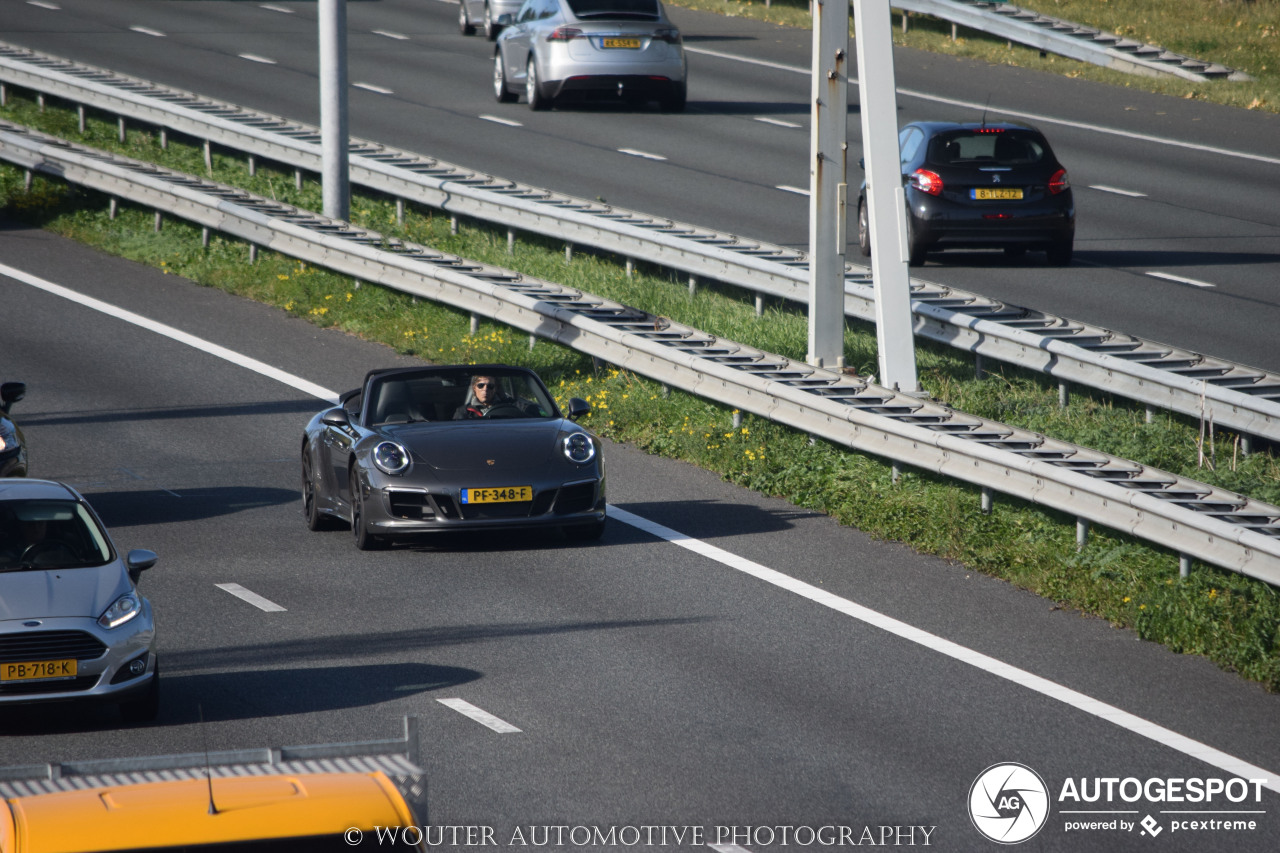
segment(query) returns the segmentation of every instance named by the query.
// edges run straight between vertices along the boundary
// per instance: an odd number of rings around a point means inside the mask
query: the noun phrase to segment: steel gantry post
[[[350,200],[349,173],[349,145],[346,32],[346,0],[321,0],[318,7],[320,99],[322,150],[322,193],[324,214],[330,218],[346,220],[349,216]]]

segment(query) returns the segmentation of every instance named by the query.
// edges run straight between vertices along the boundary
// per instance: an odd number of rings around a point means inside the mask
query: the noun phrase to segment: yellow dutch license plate
[[[77,659],[64,659],[58,660],[32,661],[0,664],[0,682],[71,678],[77,676]]]
[[[614,48],[637,49],[641,46],[639,38],[602,38],[602,48]]]
[[[506,502],[523,502],[532,501],[532,486],[514,486],[512,487],[484,488],[467,488],[462,490],[461,498],[463,504],[493,503]]]
[[[978,200],[1022,200],[1024,191],[1020,188],[976,188],[971,190],[973,199]]]

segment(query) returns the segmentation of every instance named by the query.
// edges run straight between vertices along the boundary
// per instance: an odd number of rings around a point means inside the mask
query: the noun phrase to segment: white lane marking
[[[358,88],[381,94],[389,95],[394,94],[393,90],[367,83],[361,82],[355,82],[351,84],[354,88]]]
[[[141,26],[130,26],[130,30],[138,33],[161,38],[167,37],[165,33],[156,30]]]
[[[972,102],[932,95],[924,92],[899,88],[896,93],[935,103],[958,107],[975,112],[985,111],[1041,123],[1060,125],[1097,133],[1152,143],[1266,163],[1280,166],[1280,157],[1261,155],[1159,137],[1040,114],[1007,109],[978,102]],[[685,52],[781,70],[810,76],[810,68],[758,60],[700,48],[692,48],[686,45]],[[858,81],[851,76],[848,81],[852,85],[857,85]]]
[[[810,190],[788,185],[777,185],[776,189],[791,193],[802,195],[806,197],[810,195]]]
[[[755,121],[764,123],[780,127],[792,129],[798,129],[803,126],[800,124],[767,117],[755,117]]]
[[[1264,786],[1280,793],[1280,776],[1085,695],[839,597],[641,517],[612,506],[608,510],[614,520],[629,524],[667,541],[854,618],[1089,713],[1163,745],[1245,779],[1265,778]],[[334,392],[209,342],[0,263],[1,274],[217,356],[334,404],[339,400]],[[438,700],[461,711],[459,705],[474,708],[462,700]]]
[[[1157,271],[1148,271],[1146,275],[1152,277],[1171,281],[1182,284],[1203,288],[1216,288],[1214,284],[1198,280]]]
[[[373,30],[373,34],[397,40],[408,40],[411,38],[406,35],[390,31],[378,30]]]
[[[1090,189],[1129,197],[1140,198],[1148,197],[1146,193],[1121,189],[1105,185],[1090,185]]]
[[[1137,716],[1066,687],[867,608],[779,572],[610,505],[607,512],[610,518],[633,526],[678,546],[892,634],[1073,707],[1196,759],[1246,779],[1264,779],[1263,786],[1280,793],[1280,776]]]
[[[274,65],[278,63],[275,60],[253,54],[245,53],[241,53],[238,57],[249,61],[263,64]]]
[[[481,709],[459,698],[436,699],[442,704],[453,709],[499,733],[520,733],[520,729]]]
[[[287,14],[294,14],[294,10],[274,5],[266,4],[260,4],[260,8],[271,11]]]
[[[663,156],[629,148],[622,148],[617,150],[627,155],[656,161],[664,161],[668,159]]]
[[[286,612],[285,608],[251,591],[236,583],[220,583],[215,586],[248,603],[266,612]]]
[[[521,122],[490,115],[483,114],[478,116],[482,120],[488,121],[511,127],[524,127]]]
[[[715,843],[706,845],[719,853],[752,853],[748,849],[735,844],[721,843]]]
[[[299,377],[177,329],[45,280],[4,264],[0,263],[0,275],[4,275],[55,295],[169,338],[207,353],[326,401],[334,405],[338,404],[338,393]]]
[[[61,10],[61,7],[53,3],[45,2],[41,2],[41,0],[28,0],[28,4],[33,6],[50,10]]]

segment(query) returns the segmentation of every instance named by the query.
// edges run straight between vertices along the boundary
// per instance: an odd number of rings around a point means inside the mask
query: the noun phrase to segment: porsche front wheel
[[[364,551],[377,550],[383,547],[382,540],[368,530],[364,496],[357,471],[352,467],[350,475],[351,515],[351,528],[357,549]]]
[[[318,511],[317,490],[309,451],[304,449],[302,459],[302,480],[301,484],[303,504],[303,512],[308,528],[313,531],[320,531],[333,529],[333,519],[327,515]]]

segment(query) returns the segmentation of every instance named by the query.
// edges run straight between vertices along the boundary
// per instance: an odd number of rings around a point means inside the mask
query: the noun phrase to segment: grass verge
[[[1280,2],[1272,0],[1013,0],[1014,5],[1048,16],[1087,25],[1205,61],[1216,62],[1249,74],[1253,81],[1189,81],[1169,75],[1147,77],[1109,69],[1055,55],[1040,56],[1039,51],[974,30],[959,27],[953,40],[951,22],[912,13],[904,34],[899,10],[893,11],[895,45],[1004,65],[1013,65],[1106,84],[1256,110],[1280,113]],[[803,28],[810,28],[809,0],[731,0],[672,0],[672,5]]]
[[[1115,532],[1096,527],[1085,550],[1076,553],[1074,519],[1019,501],[1000,498],[991,514],[982,513],[976,488],[911,470],[895,483],[887,462],[748,415],[735,428],[732,411],[618,370],[593,370],[590,358],[542,341],[530,350],[525,334],[489,323],[470,336],[468,316],[264,251],[251,266],[245,244],[217,236],[203,249],[198,228],[172,220],[155,233],[151,212],[124,204],[111,220],[106,197],[37,177],[28,191],[21,170],[0,165],[0,213],[185,278],[274,306],[315,323],[384,343],[398,351],[436,362],[506,361],[534,367],[560,397],[583,396],[595,407],[588,425],[609,438],[704,467],[735,483],[832,515],[839,521],[1000,578],[1181,652],[1201,654],[1273,691],[1280,690],[1280,592],[1259,582],[1199,565],[1186,580],[1178,580],[1176,556]],[[916,354],[920,381],[934,397],[967,411],[1152,465],[1280,504],[1280,463],[1267,451],[1239,458],[1230,435],[1218,435],[1212,448],[1200,445],[1198,426],[1168,413],[1147,425],[1142,407],[1080,388],[1068,409],[1059,408],[1056,386],[1043,376],[1007,367],[976,381],[972,361],[950,349],[920,341]],[[509,255],[505,232],[465,221],[454,235],[447,216],[410,207],[401,226],[391,199],[354,195],[352,221],[392,236],[581,288],[765,350],[803,359],[807,338],[805,316],[785,305],[772,305],[761,318],[741,292],[703,285],[694,296],[670,274],[642,266],[630,277],[618,259],[579,252],[567,263],[560,243],[533,237],[522,238]],[[114,121],[91,119],[82,137],[73,110],[37,108],[33,101],[15,94],[0,116],[101,148],[199,175],[206,171],[201,150],[173,141],[162,151],[154,134],[133,130],[125,144],[118,143]],[[314,211],[322,206],[319,186],[312,181],[295,190],[292,175],[261,167],[250,177],[242,159],[215,153],[212,178]],[[846,362],[863,374],[873,372],[876,361],[875,329],[855,322],[846,330]],[[1216,464],[1199,467],[1202,449]]]

